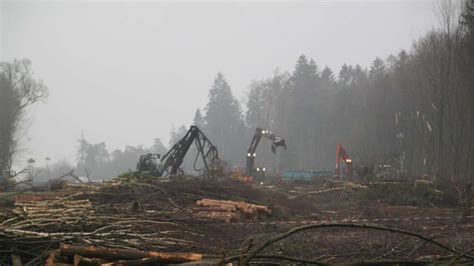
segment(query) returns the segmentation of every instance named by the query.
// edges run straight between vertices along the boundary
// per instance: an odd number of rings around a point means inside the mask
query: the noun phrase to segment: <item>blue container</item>
[[[315,178],[328,177],[332,177],[333,173],[332,171],[322,170],[285,170],[283,174],[283,180],[288,182],[293,181],[311,181],[315,179]]]

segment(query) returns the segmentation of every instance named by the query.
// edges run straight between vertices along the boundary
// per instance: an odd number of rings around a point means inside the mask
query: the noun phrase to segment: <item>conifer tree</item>
[[[244,125],[240,106],[233,94],[230,86],[222,73],[218,73],[209,92],[209,101],[205,110],[205,119],[210,138],[213,143],[218,146],[219,152],[225,160],[230,160],[235,164],[244,159],[244,153],[245,149],[242,144],[243,142]]]

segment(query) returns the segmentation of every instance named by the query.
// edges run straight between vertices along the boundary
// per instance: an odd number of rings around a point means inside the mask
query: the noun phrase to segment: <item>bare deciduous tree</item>
[[[20,143],[19,132],[23,124],[27,108],[36,102],[43,101],[47,98],[48,94],[47,88],[42,81],[34,78],[31,66],[31,61],[27,59],[15,60],[12,62],[4,62],[0,63],[0,170],[9,169],[12,165],[14,156]]]

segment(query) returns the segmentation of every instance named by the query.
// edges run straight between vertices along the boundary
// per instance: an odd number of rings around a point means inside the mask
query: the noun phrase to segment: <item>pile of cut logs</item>
[[[81,216],[85,214],[86,212],[92,208],[92,204],[88,199],[82,200],[67,200],[49,199],[45,199],[40,201],[20,201],[18,200],[14,203],[15,207],[13,210],[14,213],[25,218],[34,219],[45,218],[52,219],[56,218],[61,219],[65,219],[68,217]]]
[[[100,247],[119,248],[132,250],[137,248],[145,250],[182,249],[191,246],[193,242],[182,238],[187,232],[176,222],[166,218],[155,212],[133,213],[127,210],[130,204],[117,206],[122,211],[117,214],[108,213],[101,211],[105,208],[111,208],[110,205],[100,206],[95,205],[90,199],[83,199],[81,194],[64,196],[42,195],[25,195],[17,195],[13,210],[4,213],[5,218],[0,221],[0,246],[5,246],[11,248],[0,251],[0,264],[10,261],[6,256],[13,252],[12,259],[25,262],[31,265],[36,265],[45,258],[42,251],[57,247],[61,243],[67,243]]]
[[[167,252],[145,251],[117,248],[108,248],[89,246],[82,246],[62,244],[58,250],[51,252],[46,262],[45,266],[52,266],[61,265],[65,266],[70,265],[105,265],[109,266],[114,265],[151,265],[176,264],[194,262],[200,262],[199,265],[203,265],[207,262],[217,264],[218,257],[205,255],[197,253],[185,253]]]
[[[262,217],[271,215],[272,211],[266,206],[251,204],[244,201],[218,200],[212,199],[203,199],[196,202],[197,207],[194,208],[194,212],[193,217],[200,219],[206,219],[222,221],[228,223],[232,221],[238,221],[243,218],[252,219],[258,219]]]

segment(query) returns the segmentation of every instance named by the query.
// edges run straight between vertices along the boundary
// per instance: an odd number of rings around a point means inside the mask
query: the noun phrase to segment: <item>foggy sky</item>
[[[414,39],[437,25],[433,1],[310,2],[242,3],[196,3],[146,2],[142,3],[40,2],[4,1],[0,9],[0,57],[2,61],[23,58],[31,58],[36,76],[44,80],[50,91],[50,96],[46,104],[37,104],[30,113],[28,137],[23,144],[27,151],[25,157],[34,157],[39,164],[48,156],[54,161],[64,158],[75,161],[75,146],[82,133],[91,142],[105,141],[109,150],[127,145],[151,145],[154,138],[159,137],[167,145],[171,126],[189,125],[197,107],[204,108],[207,100],[208,91],[217,72],[221,72],[225,75],[238,99],[245,103],[245,92],[252,80],[270,77],[276,68],[292,71],[299,55],[304,54],[313,58],[320,67],[329,66],[337,73],[343,63],[358,64],[368,68],[376,56],[384,58],[403,49],[409,49]]]

